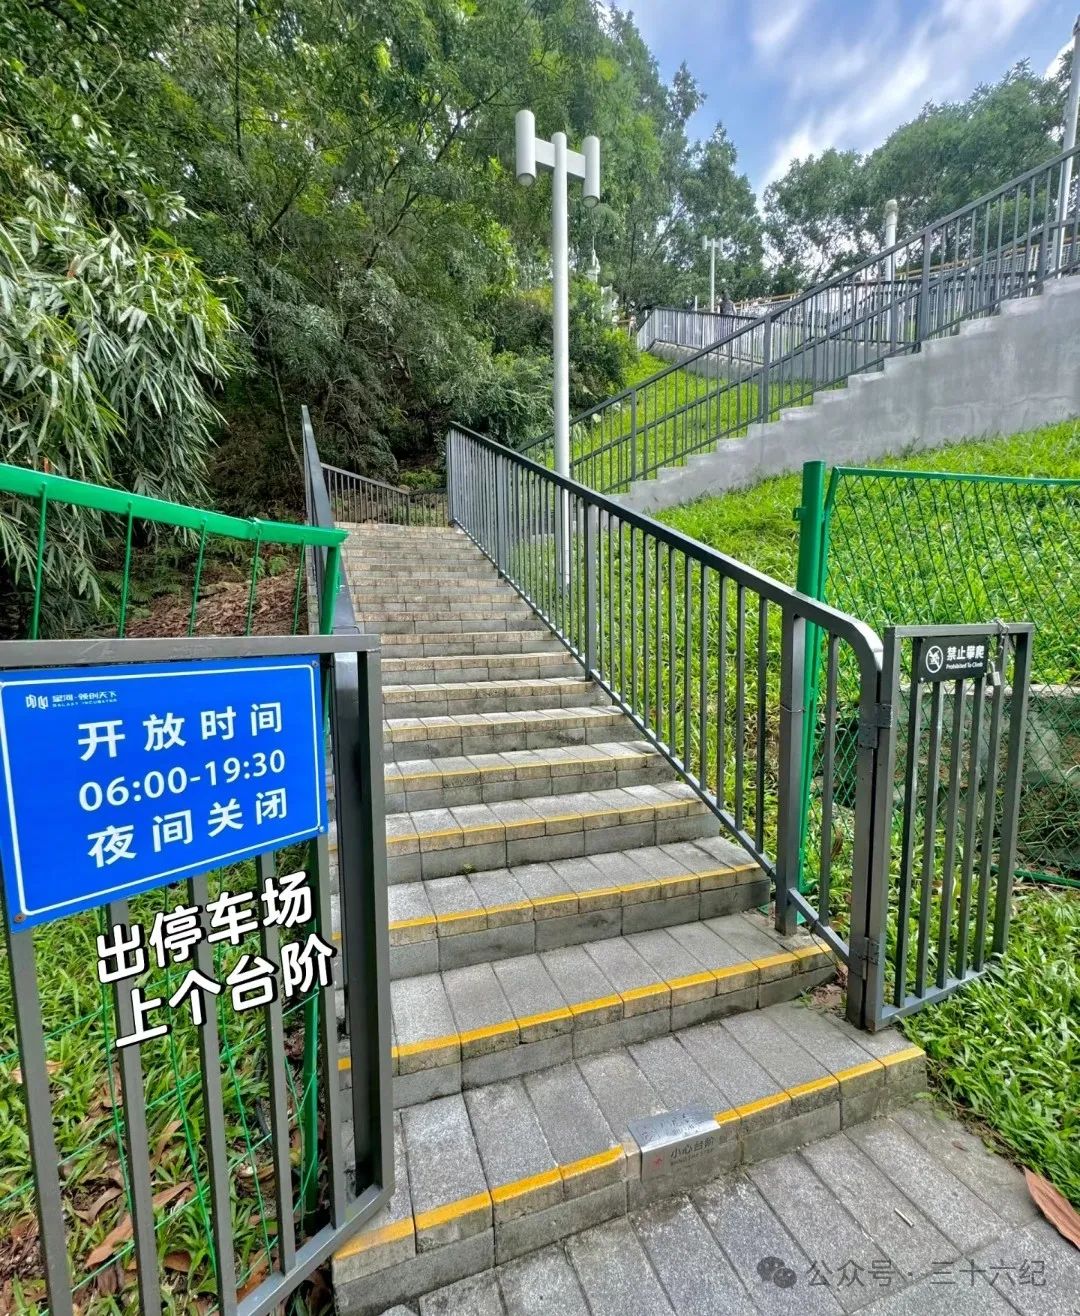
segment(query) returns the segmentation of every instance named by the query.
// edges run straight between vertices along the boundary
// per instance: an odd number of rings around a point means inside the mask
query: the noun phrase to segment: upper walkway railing
[[[703,310],[666,307],[654,307],[648,314],[636,333],[636,342],[640,351],[648,351],[658,343],[671,344],[689,348],[705,348],[729,336],[741,327],[754,321],[758,317],[736,313],[728,314]]]
[[[1077,187],[1072,168],[1079,146],[1009,182],[823,284],[797,296],[688,353],[687,357],[575,417],[572,441],[571,475],[599,492],[617,492],[724,439],[737,439],[753,424],[775,419],[784,408],[810,403],[818,391],[840,385],[853,374],[875,368],[892,356],[916,351],[926,340],[955,331],[961,322],[993,313],[1004,301],[1036,294],[1047,279],[1075,272],[1080,264]],[[541,463],[551,464],[551,440],[547,437],[527,449]]]

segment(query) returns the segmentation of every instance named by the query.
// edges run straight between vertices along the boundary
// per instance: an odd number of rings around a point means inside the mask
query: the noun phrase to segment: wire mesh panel
[[[876,725],[880,699],[881,645],[874,633],[851,617],[815,603],[786,586],[458,426],[449,433],[451,516],[548,622],[652,744],[671,761],[736,841],[776,880],[778,926],[793,932],[798,914],[809,916],[841,957],[847,957],[846,940],[826,921],[822,923],[796,888],[800,832],[801,773],[809,632],[824,634],[853,674],[858,747],[850,807],[859,839],[833,864],[851,908],[842,923],[848,927],[863,917],[875,844],[873,828],[879,747],[876,737],[862,733]]]
[[[0,972],[0,1107],[4,1112],[0,1166],[0,1235],[13,1241],[0,1270],[0,1309],[16,1312],[267,1312],[284,1300],[383,1191],[379,1153],[365,1129],[358,1136],[354,1182],[346,1175],[338,1092],[338,1048],[334,984],[315,980],[254,1009],[234,1011],[230,986],[211,998],[200,1027],[188,999],[174,1000],[190,967],[220,986],[258,958],[279,966],[296,939],[313,929],[331,941],[329,857],[326,838],[226,866],[123,902],[9,935]],[[306,549],[321,552],[325,593],[314,609],[330,629],[338,593],[339,530],[235,519],[8,466],[0,469],[5,518],[28,529],[35,552],[11,574],[5,612],[11,632],[29,637],[64,634],[73,614],[52,597],[51,559],[80,509],[95,520],[95,549],[102,574],[95,611],[99,632],[118,637],[39,643],[34,664],[136,661],[277,651],[299,653],[372,648],[371,640],[308,636]],[[249,918],[236,937],[200,938],[184,963],[150,951],[150,935],[178,907],[234,906],[262,911],[267,887],[297,873],[309,892],[306,926],[294,933]],[[99,938],[140,926],[149,960],[140,985],[168,1030],[124,1049],[116,1041],[136,1030],[129,994],[98,978]],[[151,608],[146,562],[167,556],[177,563],[182,595],[161,595]],[[260,769],[222,751],[222,786]],[[135,787],[119,778],[103,787],[105,804],[118,806]],[[141,790],[168,793],[175,784],[167,773],[147,775]],[[363,825],[370,844],[382,844],[381,811]],[[6,647],[5,665],[28,665],[25,650]],[[177,637],[166,642],[139,639],[159,626]],[[217,631],[233,632],[234,639],[192,639]]]
[[[1080,481],[837,468],[832,473],[825,504],[821,597],[880,628],[899,623],[987,622],[996,618],[1033,621],[1036,632],[1017,851],[1021,870],[1074,882],[1080,879],[1080,587]],[[850,744],[840,729],[836,750],[841,767],[850,772]]]

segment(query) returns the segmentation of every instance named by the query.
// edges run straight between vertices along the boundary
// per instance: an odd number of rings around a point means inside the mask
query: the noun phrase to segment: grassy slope
[[[769,479],[750,489],[717,497],[708,497],[659,513],[658,518],[681,532],[736,557],[788,583],[794,583],[799,531],[791,513],[800,501],[800,477],[794,475]],[[1080,479],[1080,422],[1073,421],[996,440],[957,444],[937,451],[868,464],[888,468]]]
[[[1019,894],[1008,955],[989,977],[905,1022],[905,1031],[927,1049],[938,1089],[976,1115],[999,1145],[1049,1177],[1080,1206],[1080,931],[1080,895],[1026,889]],[[798,537],[791,510],[801,501],[798,476],[771,479],[747,491],[697,501],[662,513],[661,519],[682,532],[748,562],[785,582],[794,582]],[[1080,478],[1080,422],[1069,422],[992,441],[960,444],[942,450],[876,463],[890,468]]]

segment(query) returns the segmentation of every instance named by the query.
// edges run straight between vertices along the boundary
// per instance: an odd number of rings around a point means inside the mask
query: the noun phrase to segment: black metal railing
[[[1077,192],[1072,166],[1080,146],[1024,174],[829,281],[773,307],[674,364],[573,418],[571,476],[599,492],[618,492],[725,439],[742,437],[752,424],[772,420],[785,408],[809,403],[819,391],[838,386],[854,374],[876,368],[892,356],[916,351],[927,340],[953,332],[964,321],[993,313],[1006,300],[1037,294],[1047,280],[1080,269]],[[553,461],[550,436],[529,446],[530,455],[548,466]]]
[[[447,490],[411,490],[369,477],[365,477],[322,462],[322,470],[330,502],[338,522],[355,523],[374,522],[407,525],[445,525],[447,521]]]
[[[775,924],[785,934],[804,921],[849,967],[847,1017],[868,1029],[927,1003],[985,971],[1007,936],[1032,626],[957,626],[941,644],[942,663],[954,663],[957,643],[980,645],[986,671],[977,681],[920,675],[910,642],[933,644],[946,628],[893,628],[883,643],[869,626],[485,438],[454,425],[447,442],[451,516],[549,625],[646,738],[671,764],[775,883]],[[932,689],[930,746],[898,736]],[[909,846],[918,830],[925,855],[921,880],[913,884]],[[827,674],[823,699],[808,698],[809,673],[821,662]],[[803,751],[809,723],[824,730],[819,753],[808,763]],[[947,697],[953,699],[950,729],[939,726]],[[939,808],[943,771],[948,778],[946,802]],[[942,850],[944,882],[933,858]]]
[[[735,838],[776,882],[777,925],[790,933],[795,928],[801,821],[801,784],[807,627],[833,639],[857,675],[859,725],[877,726],[883,647],[871,628],[752,569],[461,427],[452,427],[448,442],[451,516],[545,620],[655,748],[666,757]],[[867,734],[858,748],[858,784],[851,801],[861,839],[872,836],[878,741]],[[867,843],[851,846],[841,860],[848,890],[863,900],[878,855]],[[822,928],[822,935],[841,957],[849,958],[843,929],[851,920]]]

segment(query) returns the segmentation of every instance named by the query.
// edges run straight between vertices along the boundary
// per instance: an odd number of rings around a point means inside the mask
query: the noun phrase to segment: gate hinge
[[[879,743],[880,730],[893,728],[895,721],[894,710],[891,704],[885,703],[876,703],[868,718],[860,720],[858,732],[858,743],[859,747],[877,748]]]
[[[878,940],[863,936],[856,936],[849,939],[849,971],[855,974],[862,979],[868,979],[870,968],[878,966],[880,962],[880,944]]]

